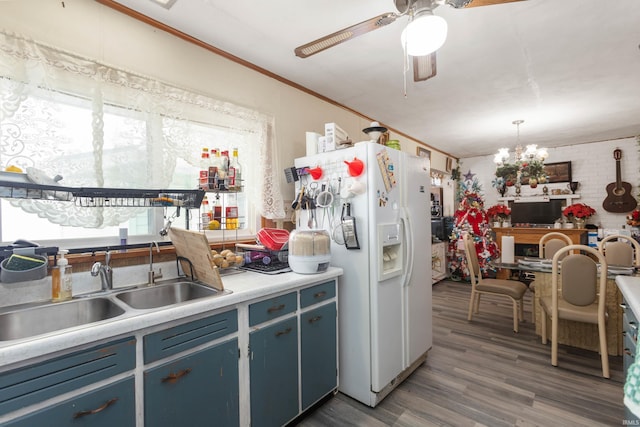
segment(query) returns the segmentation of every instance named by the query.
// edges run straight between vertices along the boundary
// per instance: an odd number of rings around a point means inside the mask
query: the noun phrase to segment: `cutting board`
[[[195,279],[220,291],[224,291],[224,287],[217,266],[213,263],[211,250],[207,239],[204,233],[196,231],[182,229],[173,227],[169,229],[169,235],[176,251],[176,255],[186,258],[191,262],[195,275]],[[190,268],[189,263],[185,261],[181,261],[181,266],[185,275],[190,275]]]

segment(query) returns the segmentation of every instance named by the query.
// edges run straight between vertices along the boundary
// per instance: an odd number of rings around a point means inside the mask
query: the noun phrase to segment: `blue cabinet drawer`
[[[230,311],[169,328],[161,331],[149,334],[144,337],[144,363],[149,363],[178,353],[236,332],[238,328],[237,310]]]
[[[323,301],[329,299],[334,298],[336,294],[336,288],[335,281],[331,281],[324,283],[307,288],[300,291],[300,305],[302,309],[309,306]]]
[[[144,372],[144,400],[145,426],[199,426],[216,425],[230,427],[239,425],[239,399],[238,340],[234,338],[230,340],[191,354],[185,357],[149,369]]]
[[[251,327],[269,320],[277,318],[296,311],[297,305],[297,295],[296,291],[291,293],[287,294],[249,305],[249,323]]]
[[[130,337],[58,357],[29,366],[0,374],[0,416],[26,406],[37,403],[135,368],[135,338]]]
[[[69,426],[111,427],[115,426],[122,427],[135,427],[136,421],[134,390],[134,377],[130,377],[111,384],[32,413],[3,425],[14,427],[52,426],[60,427]]]
[[[630,309],[626,309],[623,313],[623,330],[625,331],[625,335],[628,335],[634,342],[637,341],[638,327],[635,317]]]
[[[337,388],[338,375],[337,360],[337,316],[336,303],[332,302],[310,310],[300,316],[301,382],[302,409],[305,410],[326,395]]]

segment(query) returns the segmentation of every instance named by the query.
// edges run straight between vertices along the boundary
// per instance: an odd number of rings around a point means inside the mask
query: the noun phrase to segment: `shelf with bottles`
[[[209,230],[214,231],[218,230],[227,231],[236,231],[245,227],[244,217],[239,215],[238,201],[235,193],[231,192],[225,194],[215,193],[214,197],[212,201],[205,195],[200,210],[200,217],[199,230]]]
[[[205,194],[205,190],[197,189],[193,190],[171,189],[135,189],[113,188],[68,187],[56,185],[45,185],[29,182],[0,180],[0,197],[6,198],[25,199],[54,200],[74,202],[77,206],[86,207],[165,207],[170,206],[190,208],[199,208]]]
[[[209,148],[203,147],[202,149],[200,165],[200,171],[198,179],[198,187],[206,191],[221,192],[238,192],[242,191],[242,171],[238,158],[238,148],[232,149],[232,156],[229,156],[229,151],[215,148],[209,152]]]

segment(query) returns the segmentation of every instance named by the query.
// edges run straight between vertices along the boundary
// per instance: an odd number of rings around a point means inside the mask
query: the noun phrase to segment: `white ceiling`
[[[411,72],[407,73],[406,98],[403,89],[403,55],[399,36],[407,21],[405,16],[392,24],[305,59],[294,56],[294,48],[340,29],[395,9],[393,0],[273,0],[267,1],[245,0],[178,0],[169,11],[148,0],[115,0],[121,4],[327,97],[385,125],[457,157],[492,154],[498,147],[515,145],[516,127],[511,123],[518,118],[526,121],[519,128],[522,144],[536,143],[548,147],[616,139],[640,134],[640,0],[534,0],[466,9],[455,9],[445,5],[437,7],[434,13],[445,18],[449,27],[447,42],[437,53],[437,77],[414,84]]]

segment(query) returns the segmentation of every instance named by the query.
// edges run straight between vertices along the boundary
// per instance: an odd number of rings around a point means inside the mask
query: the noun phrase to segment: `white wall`
[[[613,150],[619,147],[622,151],[621,169],[622,181],[628,182],[632,185],[634,198],[638,193],[638,186],[640,182],[639,166],[640,162],[640,147],[634,137],[620,140],[575,145],[549,149],[549,157],[546,162],[558,162],[571,161],[572,173],[572,180],[580,182],[580,187],[576,193],[582,196],[576,202],[587,204],[596,210],[596,214],[587,223],[600,224],[605,228],[620,229],[626,222],[626,214],[611,213],[604,210],[601,204],[607,196],[606,185],[616,180],[615,161],[613,157]],[[461,172],[463,176],[468,172],[474,173],[482,187],[485,198],[485,208],[497,203],[498,191],[491,186],[491,182],[495,177],[495,165],[493,161],[493,155],[461,159]],[[522,187],[522,196],[543,192],[541,184],[536,189],[532,189],[527,186]],[[550,190],[556,188],[566,189],[566,183],[560,184],[547,184]],[[509,194],[514,195],[513,187]]]
[[[293,165],[293,159],[305,155],[305,131],[324,133],[324,122],[336,122],[356,141],[364,140],[367,136],[361,131],[377,118],[365,118],[312,96],[176,37],[126,16],[94,1],[82,0],[49,1],[41,0],[22,0],[18,1],[0,1],[0,28],[91,58],[199,92],[273,115],[276,119],[276,131],[278,146],[278,170]],[[390,138],[400,140],[403,151],[415,154],[418,142],[392,133]],[[433,166],[444,170],[446,156],[431,147]],[[281,186],[286,197],[293,192],[293,184],[287,184],[282,173]]]

